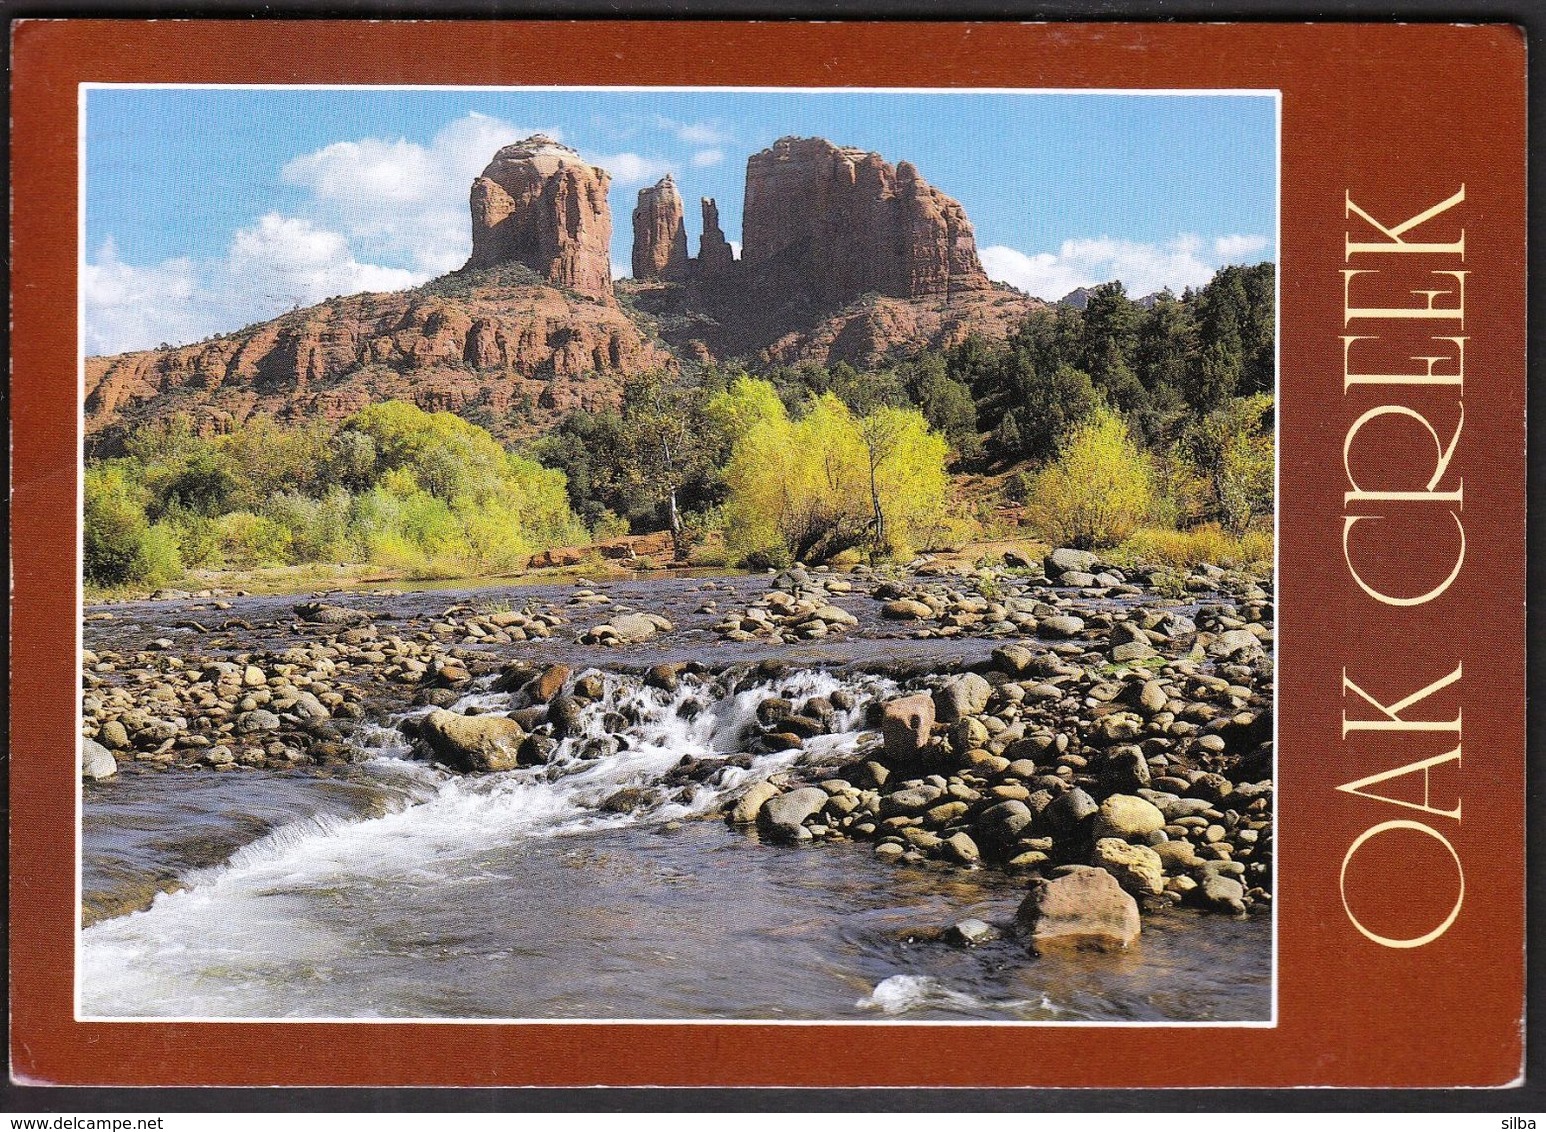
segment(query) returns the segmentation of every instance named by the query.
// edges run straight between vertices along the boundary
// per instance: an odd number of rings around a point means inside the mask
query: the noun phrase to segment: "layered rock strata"
[[[835,308],[869,291],[905,299],[993,289],[978,260],[972,227],[960,203],[926,183],[909,161],[893,167],[877,154],[836,145],[824,139],[786,137],[748,159],[746,178],[742,264],[766,286],[807,287],[822,305]]]
[[[589,165],[573,150],[540,133],[501,149],[473,184],[470,197],[473,248],[467,267],[474,269],[509,262],[525,264],[550,283],[611,303],[613,299],[610,263],[611,219],[607,196],[611,176],[603,169]]]
[[[641,189],[632,218],[634,238],[632,254],[632,272],[635,279],[653,279],[680,281],[686,277],[688,265],[687,239],[684,225],[682,201],[670,173],[653,186]]]

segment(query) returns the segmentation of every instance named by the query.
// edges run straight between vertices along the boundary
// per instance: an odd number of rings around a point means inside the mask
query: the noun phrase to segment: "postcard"
[[[1524,992],[1525,57],[1519,29],[1484,25],[58,21],[21,22],[14,32],[11,1075],[18,1083],[100,1085],[1508,1086],[1522,1079]]]

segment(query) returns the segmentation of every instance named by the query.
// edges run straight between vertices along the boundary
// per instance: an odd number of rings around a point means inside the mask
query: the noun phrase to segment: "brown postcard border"
[[[11,800],[12,1074],[33,1084],[1071,1086],[1506,1085],[1521,1074],[1524,985],[1524,619],[1525,57],[1521,32],[1500,26],[1040,24],[472,23],[39,21],[13,27],[12,655]],[[76,569],[78,414],[76,306],[77,83],[98,82],[821,86],[849,86],[1279,89],[1281,95],[1278,916],[1278,1026],[1269,1029],[809,1026],[75,1023],[68,942],[74,938],[78,579]],[[1467,563],[1444,596],[1415,608],[1380,605],[1351,582],[1343,557],[1343,439],[1356,414],[1343,388],[1344,236],[1370,237],[1346,217],[1346,196],[1389,225],[1446,198],[1464,183],[1468,303],[1464,430],[1450,474],[1464,480]],[[1440,828],[1466,872],[1462,911],[1444,934],[1421,948],[1384,948],[1358,932],[1344,908],[1340,866],[1358,836],[1381,822],[1423,816],[1337,791],[1337,786],[1409,760],[1343,740],[1344,670],[1388,705],[1459,665],[1466,674],[1441,705],[1464,710],[1465,777],[1433,778],[1437,798],[1464,794],[1465,818]],[[1366,923],[1397,923],[1453,901],[1453,865],[1420,839],[1403,862],[1372,851],[1354,870],[1390,869],[1351,888]],[[1367,578],[1425,571],[1453,529],[1429,524],[1359,544]],[[1358,457],[1415,474],[1411,440],[1372,430]],[[1454,390],[1408,402],[1454,428]]]

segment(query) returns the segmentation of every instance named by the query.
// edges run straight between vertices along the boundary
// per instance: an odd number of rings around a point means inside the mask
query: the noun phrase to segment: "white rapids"
[[[750,685],[716,700],[711,684],[686,676],[673,694],[645,686],[635,678],[606,674],[604,696],[584,708],[577,732],[563,739],[547,765],[482,776],[461,776],[406,759],[410,748],[394,727],[368,730],[372,759],[389,764],[396,781],[410,783],[395,811],[365,820],[320,816],[284,825],[234,853],[225,865],[188,874],[177,892],[163,893],[144,911],[98,922],[82,932],[78,957],[80,1017],[249,1017],[269,1015],[274,985],[310,974],[327,983],[362,945],[354,923],[363,908],[388,909],[399,898],[455,899],[455,891],[488,880],[480,864],[490,851],[517,843],[710,813],[747,784],[807,759],[856,750],[867,737],[861,729],[866,701],[895,687],[880,677],[840,678],[816,669]],[[617,789],[655,784],[684,757],[722,756],[744,750],[759,702],[775,694],[799,706],[844,687],[855,695],[856,707],[837,714],[830,733],[808,740],[804,750],[755,757],[749,767],[724,766],[705,784],[693,784],[635,812],[611,813],[599,807]],[[520,706],[520,695],[479,692],[453,707],[498,711]],[[620,748],[600,758],[585,756],[603,743]],[[356,1010],[369,1016],[373,1006],[363,1001]],[[306,1012],[304,1001],[283,1010]]]

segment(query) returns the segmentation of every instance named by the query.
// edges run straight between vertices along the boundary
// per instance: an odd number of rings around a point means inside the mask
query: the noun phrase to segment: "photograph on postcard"
[[[1275,564],[1279,99],[1275,90],[953,90],[168,86],[86,84],[80,99],[81,733],[76,1011],[78,1019],[284,1019],[1270,1025],[1274,1019]]]

